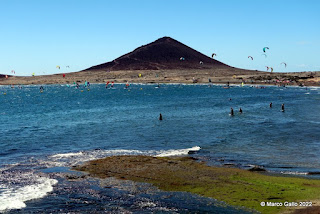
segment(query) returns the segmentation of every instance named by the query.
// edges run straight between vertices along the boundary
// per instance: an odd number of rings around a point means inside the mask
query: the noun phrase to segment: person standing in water
[[[281,109],[283,113],[285,111],[284,104],[282,104]]]
[[[241,115],[242,113],[242,109],[240,107],[239,112]]]
[[[234,116],[234,112],[232,107],[231,106],[230,116]]]
[[[272,102],[269,104],[270,108],[272,108]]]
[[[159,119],[161,122],[162,118],[162,114],[160,113]]]

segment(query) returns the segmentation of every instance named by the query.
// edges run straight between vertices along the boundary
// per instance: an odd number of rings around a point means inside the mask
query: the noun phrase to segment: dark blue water
[[[315,178],[305,173],[320,171],[320,105],[320,88],[274,87],[259,88],[247,86],[225,89],[221,86],[195,85],[162,85],[159,89],[152,85],[131,85],[129,90],[122,85],[115,85],[115,89],[105,89],[104,85],[91,85],[90,89],[55,85],[46,86],[43,93],[39,93],[39,86],[26,86],[21,88],[0,87],[0,211],[5,209],[18,212],[17,208],[21,208],[20,212],[37,212],[44,208],[51,212],[71,211],[69,212],[100,211],[121,212],[121,209],[130,212],[186,212],[190,211],[217,212],[243,213],[234,208],[211,204],[218,203],[201,197],[197,198],[197,205],[189,207],[187,198],[197,197],[186,193],[176,194],[169,200],[162,200],[162,194],[173,194],[152,190],[148,194],[139,192],[135,194],[122,190],[123,184],[112,184],[106,190],[93,179],[77,179],[72,183],[65,176],[71,173],[67,169],[73,165],[92,159],[110,155],[129,154],[160,155],[187,155],[189,150],[198,150],[193,155],[212,164],[219,165],[230,164],[244,169],[252,165],[264,166],[267,170],[278,173],[295,174]],[[91,196],[80,191],[94,191],[96,196]],[[234,117],[229,116],[231,106],[235,112]],[[285,112],[281,111],[281,103],[285,103]],[[157,120],[160,112],[163,116],[163,121]],[[32,188],[40,194],[30,193]],[[243,114],[237,113],[241,106]],[[273,108],[269,107],[269,102],[273,102]],[[79,186],[86,186],[85,190]]]

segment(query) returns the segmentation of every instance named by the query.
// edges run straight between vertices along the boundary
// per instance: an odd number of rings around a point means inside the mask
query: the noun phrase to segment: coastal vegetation
[[[88,162],[80,166],[76,166],[74,169],[87,172],[92,176],[102,178],[113,177],[141,182],[145,182],[150,183],[165,191],[185,191],[216,199],[225,202],[230,205],[242,207],[255,210],[264,213],[277,213],[299,207],[285,206],[285,202],[300,202],[315,201],[319,199],[320,185],[320,180],[309,179],[293,177],[286,177],[271,175],[264,172],[260,173],[234,168],[227,168],[208,166],[205,162],[200,162],[191,157],[162,157],[140,156],[113,156]],[[281,202],[281,206],[276,205]],[[265,205],[261,206],[262,201]]]

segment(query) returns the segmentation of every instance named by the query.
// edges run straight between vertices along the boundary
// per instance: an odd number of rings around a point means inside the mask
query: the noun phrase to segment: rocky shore
[[[164,158],[145,156],[113,156],[102,159],[90,161],[80,166],[73,167],[74,169],[87,172],[92,176],[101,178],[114,177],[120,179],[126,179],[134,181],[151,183],[160,189],[167,191],[185,191],[201,195],[207,197],[211,197],[231,205],[244,207],[264,213],[302,213],[298,208],[306,208],[299,206],[284,206],[285,202],[293,202],[312,201],[312,208],[308,208],[313,214],[320,210],[316,203],[319,198],[320,186],[320,181],[302,178],[290,177],[271,176],[265,172],[261,173],[254,172],[233,168],[225,168],[208,166],[204,162],[200,162],[191,157],[169,157]],[[282,206],[261,206],[261,202],[282,203]]]

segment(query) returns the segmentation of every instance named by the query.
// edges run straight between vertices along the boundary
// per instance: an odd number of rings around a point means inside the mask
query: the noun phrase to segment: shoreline
[[[229,83],[229,88],[235,87],[274,87],[303,88],[320,88],[320,84],[318,85],[298,86],[300,85],[288,85],[282,86],[273,84],[263,83],[255,83],[245,84],[242,86],[241,83]],[[221,86],[225,87],[226,83],[213,82],[209,83],[194,83],[186,82],[188,83],[182,82],[184,83],[163,82],[159,83],[147,82],[129,82],[130,85],[159,85],[157,84],[164,85],[183,85],[188,86],[193,85],[208,86],[212,85],[213,86]],[[73,84],[63,83],[48,83],[46,84],[19,84],[15,85],[9,84],[0,84],[0,87],[4,87],[8,86],[9,87],[13,86],[13,88],[20,86],[52,86],[59,85],[64,86],[68,85],[73,88]],[[92,85],[105,85],[104,81],[103,83],[89,83]],[[115,82],[114,85],[125,85],[125,83],[123,83]],[[81,82],[80,86],[84,85]]]
[[[230,205],[244,207],[266,213],[286,213],[295,212],[299,207],[294,207],[286,208],[283,206],[261,206],[260,201],[276,203],[307,201],[319,202],[320,180],[303,178],[292,176],[271,175],[267,173],[258,173],[236,168],[218,167],[209,166],[204,162],[198,162],[197,159],[190,157],[161,157],[139,156],[112,156],[87,162],[72,169],[87,172],[91,176],[101,178],[113,177],[140,182],[150,183],[163,190],[168,191],[184,191],[193,193],[223,201]],[[319,203],[312,207],[312,209],[320,210]]]
[[[63,76],[62,74],[45,75],[35,76],[9,76],[0,78],[0,85],[38,85],[61,84],[72,84],[76,82],[80,84],[86,81],[93,83],[104,83],[114,81],[114,83],[150,83],[161,84],[165,83],[190,84],[200,83],[225,84],[242,84],[242,82],[247,85],[286,85],[320,86],[320,72],[283,73],[255,72],[242,71],[242,72],[235,73],[229,70],[209,70],[139,70],[117,71],[112,71],[108,72],[104,71],[86,71],[67,73]]]

